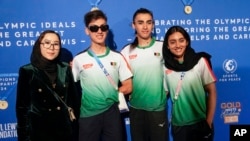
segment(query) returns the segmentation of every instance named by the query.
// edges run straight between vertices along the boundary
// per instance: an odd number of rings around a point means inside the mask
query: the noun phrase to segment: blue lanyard
[[[88,50],[93,57],[94,57],[96,61],[99,65],[102,70],[107,77],[110,82],[114,87],[117,91],[118,89],[118,88],[116,84],[108,72],[105,68],[103,64],[102,64],[100,60],[93,51],[89,48]]]

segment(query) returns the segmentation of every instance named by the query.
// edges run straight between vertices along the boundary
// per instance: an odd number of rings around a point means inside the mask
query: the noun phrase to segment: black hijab
[[[59,37],[59,41],[60,39],[59,34],[51,30],[45,30],[36,41],[33,47],[32,53],[30,59],[32,65],[45,72],[49,78],[51,82],[53,82],[54,84],[57,74],[57,65],[60,61],[60,52],[59,55],[53,60],[49,60],[43,57],[41,53],[40,44],[46,33],[54,33]],[[61,44],[60,45],[61,47]]]
[[[202,52],[196,53],[192,47],[191,49],[190,43],[190,39],[189,35],[184,28],[183,28],[179,26],[172,26],[167,32],[164,39],[163,48],[163,55],[165,67],[166,67],[169,69],[176,71],[187,71],[191,69],[197,64],[201,57],[205,57],[207,61],[208,61],[211,68],[212,68],[211,61],[210,62],[211,55],[205,52]],[[173,54],[172,54],[168,48],[168,39],[170,35],[174,33],[175,32],[180,32],[184,37],[187,40],[188,44],[184,54],[184,61],[181,63],[177,62],[179,61],[175,59]]]

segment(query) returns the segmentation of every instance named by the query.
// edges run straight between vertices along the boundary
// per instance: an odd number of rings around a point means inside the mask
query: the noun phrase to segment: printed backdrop
[[[212,55],[213,69],[217,77],[217,81],[218,100],[214,123],[215,127],[215,141],[229,141],[229,124],[249,124],[249,118],[250,108],[249,103],[250,95],[248,91],[250,76],[250,65],[248,60],[250,60],[249,50],[250,42],[250,14],[249,9],[250,1],[222,0],[156,0],[89,0],[62,0],[58,1],[52,0],[44,0],[40,1],[30,0],[1,0],[0,3],[0,101],[0,141],[17,141],[15,109],[16,88],[19,66],[29,63],[32,46],[39,35],[43,30],[50,29],[56,30],[61,35],[63,47],[73,56],[89,46],[89,39],[84,32],[83,15],[90,10],[93,5],[96,5],[106,13],[108,17],[108,23],[111,29],[108,42],[109,46],[118,51],[126,44],[132,41],[134,36],[134,32],[131,26],[132,17],[135,10],[141,7],[147,8],[153,11],[155,22],[155,35],[158,40],[163,40],[165,32],[170,26],[177,25],[181,25],[190,33],[192,41],[192,46],[197,51],[206,51]],[[130,140],[129,129],[129,118],[125,119],[128,134],[128,140]],[[184,11],[184,6],[192,6],[188,8]]]

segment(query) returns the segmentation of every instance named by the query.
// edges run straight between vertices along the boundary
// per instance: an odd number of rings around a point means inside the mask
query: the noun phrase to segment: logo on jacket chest
[[[130,56],[129,54],[129,59],[131,59],[131,60],[136,58],[137,56],[137,54],[131,54]]]
[[[93,63],[88,63],[90,64],[83,64],[83,68],[86,69],[91,68],[93,65]]]

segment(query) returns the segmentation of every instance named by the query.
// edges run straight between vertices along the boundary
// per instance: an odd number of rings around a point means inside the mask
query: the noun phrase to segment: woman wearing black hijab
[[[67,107],[59,99],[56,95],[57,95],[70,107],[72,107],[77,118],[79,117],[79,101],[77,97],[77,91],[73,79],[70,66],[66,63],[60,61],[61,41],[59,34],[51,30],[46,30],[39,36],[34,45],[30,60],[31,63],[20,67],[17,88],[16,111],[18,140],[21,141],[71,141],[73,137],[74,127],[76,127],[76,121],[71,121],[69,116]]]
[[[215,85],[216,79],[212,70],[210,59],[210,55],[204,52],[196,53],[191,47],[191,42],[189,34],[185,30],[185,29],[179,26],[173,26],[166,32],[163,45],[163,55],[165,66],[165,73],[166,91],[170,92],[170,96],[172,103],[172,117],[171,122],[172,126],[173,140],[176,141],[209,141],[213,140],[213,121],[216,105],[216,87]]]

